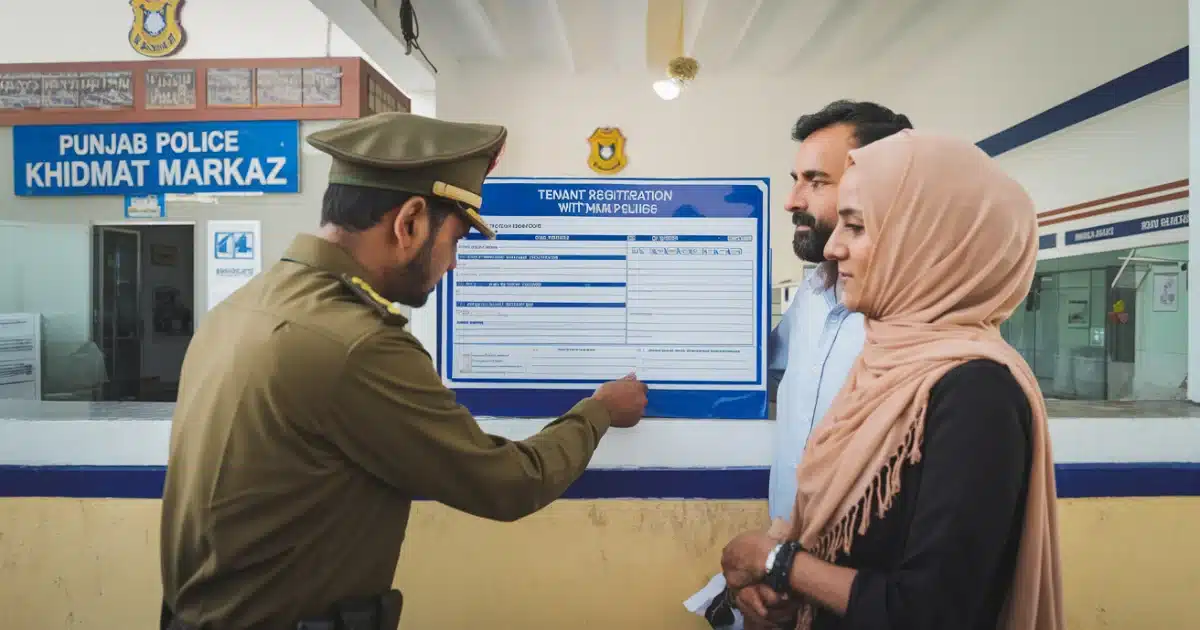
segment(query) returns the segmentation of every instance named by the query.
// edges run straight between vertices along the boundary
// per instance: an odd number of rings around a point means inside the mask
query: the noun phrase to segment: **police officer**
[[[631,377],[605,384],[530,439],[513,441],[486,434],[443,383],[423,345],[405,329],[407,321],[397,303],[419,308],[456,259],[456,244],[472,227],[490,238],[495,234],[480,214],[482,184],[503,147],[507,131],[501,126],[449,122],[402,113],[365,117],[308,136],[307,143],[333,157],[318,235],[299,235],[280,260],[210,311],[188,347],[172,427],[161,524],[163,627],[213,629],[333,627],[333,617],[356,618],[363,628],[396,628],[400,595],[391,589],[412,499],[429,499],[483,518],[511,522],[547,506],[579,477],[608,427],[631,427],[639,422],[646,404],[646,385]]]

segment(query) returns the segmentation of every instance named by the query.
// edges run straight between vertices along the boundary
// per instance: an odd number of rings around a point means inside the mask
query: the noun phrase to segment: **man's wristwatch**
[[[783,594],[790,592],[790,575],[796,554],[803,550],[797,541],[789,541],[777,545],[769,552],[766,561],[766,575],[763,582],[777,592]]]

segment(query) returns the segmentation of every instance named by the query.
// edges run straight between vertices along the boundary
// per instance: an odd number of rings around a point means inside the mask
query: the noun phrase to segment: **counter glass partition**
[[[1040,261],[1030,294],[1001,329],[1004,336],[1023,355],[1033,369],[1047,399],[1099,401],[1149,401],[1182,400],[1186,398],[1188,330],[1187,269],[1188,243],[1181,243]]]

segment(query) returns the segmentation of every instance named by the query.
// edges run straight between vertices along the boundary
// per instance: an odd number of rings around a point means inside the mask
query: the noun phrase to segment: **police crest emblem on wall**
[[[614,174],[619,172],[627,165],[627,157],[625,151],[625,138],[619,129],[615,127],[600,127],[595,130],[588,140],[590,145],[590,152],[588,164],[593,171],[600,174]]]
[[[159,58],[171,56],[182,49],[186,36],[180,21],[180,10],[184,0],[129,0],[133,13],[133,21],[129,34],[129,42],[135,51],[146,57]]]

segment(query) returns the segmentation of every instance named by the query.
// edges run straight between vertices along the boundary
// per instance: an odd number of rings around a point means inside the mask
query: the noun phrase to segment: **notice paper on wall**
[[[765,341],[769,332],[768,240],[766,214],[769,186],[766,179],[684,180],[498,179],[485,182],[482,213],[498,232],[497,240],[486,240],[474,232],[459,245],[456,269],[449,273],[438,290],[439,369],[445,382],[476,416],[556,417],[606,382],[633,372],[650,386],[648,417],[765,418],[767,409]]]
[[[0,313],[0,399],[41,400],[42,369],[41,316],[36,313]]]
[[[228,221],[209,221],[207,246],[208,264],[207,282],[208,306],[209,311],[242,286],[262,270],[261,237],[261,222],[256,220],[232,220]]]

